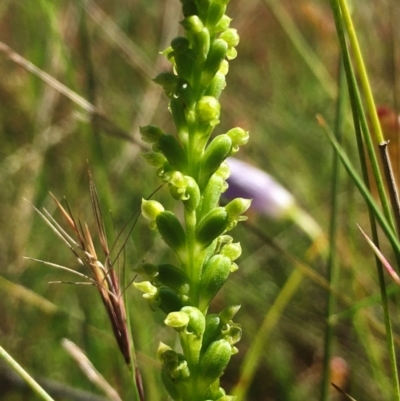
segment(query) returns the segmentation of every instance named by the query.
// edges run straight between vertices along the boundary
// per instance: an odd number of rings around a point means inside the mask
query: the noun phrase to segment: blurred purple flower
[[[227,199],[232,199],[238,197],[252,199],[251,209],[274,219],[288,219],[294,222],[308,234],[311,238],[315,238],[321,235],[321,230],[317,223],[304,211],[300,208],[292,194],[284,188],[272,177],[263,171],[249,164],[231,157],[227,159],[230,170],[230,175],[227,181],[230,186],[224,194]]]
[[[232,199],[238,197],[253,199],[251,207],[252,209],[267,215],[272,218],[279,219],[285,216],[290,209],[295,205],[295,199],[288,191],[279,184],[269,175],[263,171],[244,162],[234,158],[226,159],[230,169],[230,176],[227,180],[229,187],[225,194],[228,199]]]

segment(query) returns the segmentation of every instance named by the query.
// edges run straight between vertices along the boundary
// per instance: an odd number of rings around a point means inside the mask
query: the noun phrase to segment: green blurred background
[[[0,342],[34,377],[101,394],[87,379],[61,345],[61,338],[69,338],[79,346],[125,401],[131,398],[128,376],[97,293],[94,287],[52,284],[48,281],[74,281],[70,274],[22,258],[28,256],[78,268],[75,258],[25,200],[52,213],[56,210],[48,191],[60,198],[66,197],[75,215],[94,229],[89,196],[87,169],[90,164],[112,240],[140,205],[141,198],[149,196],[161,183],[140,156],[139,125],[154,123],[173,133],[166,99],[151,79],[170,66],[159,53],[178,32],[180,4],[179,0],[113,1],[0,0],[0,41],[97,107],[103,117],[91,119],[91,114],[17,63],[0,51]],[[221,98],[223,114],[217,133],[238,125],[250,130],[251,138],[238,157],[262,168],[284,185],[327,234],[329,227],[333,152],[314,116],[319,112],[333,126],[339,60],[337,39],[328,1],[306,0],[231,0],[228,11],[241,37],[237,59],[230,63],[229,83]],[[304,261],[312,271],[324,276],[327,263],[299,227],[250,212],[250,222],[286,251],[273,250],[266,240],[243,224],[232,234],[242,243],[243,253],[236,271],[214,302],[213,311],[234,303],[243,305],[235,320],[242,324],[244,334],[223,381],[225,388],[233,388],[240,375],[239,367],[263,321],[291,273],[298,267],[293,258]],[[253,383],[246,400],[318,400],[327,290],[306,276],[265,340]],[[343,367],[343,387],[358,400],[390,400],[389,377],[380,306],[375,303],[336,321],[334,355]],[[354,17],[378,105],[395,106],[399,63],[399,4],[394,0],[378,1],[354,1]],[[357,231],[356,223],[367,225],[367,210],[344,171],[340,180],[338,251],[340,282],[338,290],[354,304],[378,291],[373,255]],[[160,340],[173,346],[175,337],[162,326],[163,314],[151,311],[136,289],[128,288],[134,337],[149,401],[168,400],[160,384],[156,350]],[[123,265],[129,270],[144,260],[151,262],[173,260],[162,241],[140,217],[127,243]],[[36,400],[35,396],[4,379],[6,368],[0,363],[0,401]],[[164,188],[153,196],[170,208],[175,207]],[[345,146],[351,155],[355,150],[351,127],[345,131]],[[394,334],[399,333],[400,323],[393,304]],[[338,300],[337,312],[346,311],[350,306]],[[331,399],[342,399],[333,391]]]

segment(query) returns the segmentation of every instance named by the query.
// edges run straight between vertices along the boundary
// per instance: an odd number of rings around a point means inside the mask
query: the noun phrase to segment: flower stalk
[[[220,386],[219,381],[231,357],[237,350],[234,345],[241,337],[241,327],[232,321],[238,307],[229,307],[218,314],[207,314],[210,304],[230,274],[238,268],[234,261],[240,256],[241,248],[227,232],[234,228],[239,221],[245,220],[244,214],[250,205],[250,200],[239,198],[233,200],[224,207],[219,204],[221,195],[228,187],[226,180],[229,175],[229,168],[225,160],[239,150],[248,140],[248,132],[238,127],[216,136],[210,136],[220,121],[221,107],[218,99],[226,84],[225,79],[229,66],[228,61],[235,58],[239,37],[236,30],[230,27],[230,18],[225,14],[228,0],[181,0],[184,19],[180,21],[185,31],[185,36],[175,38],[163,53],[172,64],[172,72],[162,72],[153,80],[162,86],[170,102],[169,107],[177,132],[172,135],[153,125],[141,127],[141,134],[144,141],[152,144],[152,151],[144,155],[149,164],[156,167],[158,176],[167,184],[172,197],[184,205],[184,221],[155,201],[142,200],[142,213],[150,222],[150,227],[158,231],[163,239],[176,255],[176,266],[162,264],[154,265],[144,264],[137,269],[145,280],[135,285],[154,308],[158,307],[166,313],[165,324],[175,330],[179,335],[182,353],[178,353],[165,344],[160,344],[158,354],[162,364],[162,379],[171,397],[178,401],[232,400]]]

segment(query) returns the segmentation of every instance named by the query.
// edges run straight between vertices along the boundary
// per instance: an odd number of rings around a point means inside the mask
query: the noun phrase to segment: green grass
[[[176,33],[179,1],[100,1],[96,3],[43,0],[39,2],[0,2],[0,41],[97,107],[109,122],[90,122],[90,113],[0,53],[0,300],[0,344],[35,378],[45,378],[99,394],[61,346],[61,338],[68,338],[80,345],[95,366],[125,400],[132,399],[128,373],[118,352],[99,296],[93,287],[47,283],[74,280],[69,274],[22,259],[29,256],[76,268],[78,264],[67,248],[41,220],[24,198],[39,208],[46,207],[60,220],[48,192],[67,199],[75,214],[94,228],[90,205],[87,167],[89,162],[97,187],[111,239],[140,205],[141,198],[149,196],[160,184],[153,171],[140,156],[140,146],[113,135],[117,129],[137,138],[139,125],[154,123],[172,129],[167,102],[151,78],[167,67],[158,54]],[[271,174],[293,193],[302,208],[308,211],[328,235],[330,224],[333,151],[315,117],[320,113],[332,128],[335,122],[339,46],[328,1],[261,1],[231,0],[228,13],[241,36],[237,59],[231,63],[228,84],[221,99],[223,114],[218,133],[240,124],[251,132],[251,141],[238,155]],[[285,251],[278,251],[244,225],[234,231],[244,250],[236,272],[215,300],[216,310],[230,304],[243,305],[236,318],[243,326],[243,338],[223,379],[225,388],[234,389],[240,378],[240,366],[276,300],[285,301],[261,345],[254,367],[255,374],[244,400],[320,400],[327,292],[322,279],[327,273],[327,260],[322,255],[309,255],[310,241],[296,226],[250,213],[250,222]],[[337,198],[336,262],[339,270],[335,296],[332,356],[344,358],[351,372],[344,388],[357,400],[393,400],[381,301],[363,302],[380,291],[373,254],[355,225],[368,229],[368,210],[352,181],[340,165]],[[395,24],[391,33],[390,16],[400,12],[395,0],[355,6],[353,17],[377,105],[395,106],[397,77],[392,75],[393,42],[398,44],[400,32]],[[132,329],[149,401],[167,400],[160,383],[156,351],[159,341],[167,336],[161,313],[151,311],[134,287],[128,289]],[[163,243],[140,218],[127,243],[124,265],[133,279],[132,268],[140,263],[172,258]],[[354,165],[359,166],[349,107],[345,108],[343,145]],[[1,379],[4,365],[0,366],[0,401],[36,400],[34,396],[17,388],[3,390]],[[388,299],[396,349],[400,348],[398,293]],[[287,299],[287,282],[299,265],[308,267],[315,275],[302,271],[303,279]],[[166,189],[161,189],[153,196],[172,208]],[[382,237],[382,252],[393,259],[388,242]],[[340,399],[334,389],[332,399]]]

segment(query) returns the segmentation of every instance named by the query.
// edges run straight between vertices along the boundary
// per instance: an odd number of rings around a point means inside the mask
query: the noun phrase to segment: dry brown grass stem
[[[139,142],[127,132],[120,128],[91,103],[77,93],[72,90],[50,75],[36,66],[28,60],[16,52],[3,42],[0,41],[0,52],[4,53],[9,59],[31,73],[39,78],[48,85],[60,93],[85,110],[96,123],[107,135],[119,138],[137,145],[142,146],[140,142]]]
[[[48,265],[64,270],[79,276],[88,280],[87,284],[94,285],[99,291],[103,303],[109,317],[114,334],[121,352],[126,363],[130,366],[132,361],[131,352],[131,344],[128,330],[126,312],[119,280],[117,276],[108,246],[101,210],[98,199],[96,188],[92,177],[89,171],[90,190],[92,206],[100,242],[103,253],[105,257],[105,261],[101,262],[97,254],[91,233],[87,224],[75,219],[68,205],[64,208],[54,195],[51,194],[66,223],[74,233],[76,240],[65,231],[61,226],[50,214],[46,209],[43,209],[43,213],[33,206],[37,212],[57,235],[71,250],[78,260],[88,271],[88,275],[82,273],[64,266],[49,262],[39,261]],[[40,261],[36,259],[28,258],[32,260]]]
[[[82,371],[91,382],[93,383],[106,394],[108,399],[112,401],[122,401],[120,397],[116,391],[105,379],[97,370],[82,350],[75,344],[71,341],[64,338],[61,343],[66,350],[76,362]]]

